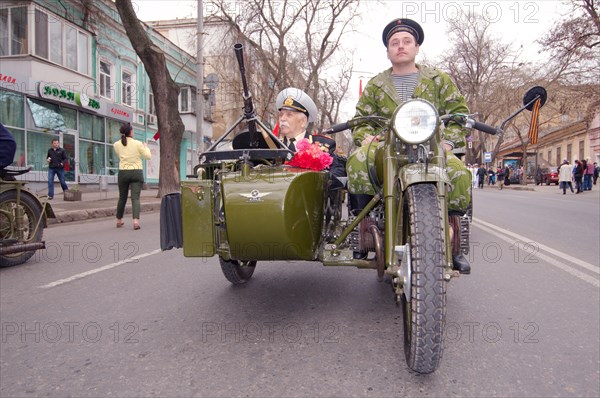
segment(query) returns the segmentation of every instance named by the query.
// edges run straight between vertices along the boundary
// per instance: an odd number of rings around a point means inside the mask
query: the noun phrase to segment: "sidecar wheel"
[[[444,266],[446,260],[443,223],[435,185],[429,184],[417,184],[408,188],[403,208],[404,214],[403,231],[410,246],[411,264],[411,286],[405,288],[411,289],[410,302],[406,301],[406,295],[401,296],[404,322],[404,350],[408,366],[417,373],[430,374],[438,368],[442,355],[442,340],[445,320],[446,286],[444,279]]]
[[[224,275],[228,281],[235,285],[245,284],[252,276],[254,272],[256,265],[256,261],[248,261],[226,260],[221,257],[219,257],[221,268]]]

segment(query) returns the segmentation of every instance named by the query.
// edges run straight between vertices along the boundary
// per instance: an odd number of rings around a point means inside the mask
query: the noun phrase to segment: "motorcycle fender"
[[[426,167],[422,162],[418,164],[410,164],[405,166],[400,169],[398,177],[401,185],[401,190],[404,191],[409,186],[414,184],[426,182],[435,183],[442,183],[450,185],[450,179],[446,170],[440,166],[430,164]]]
[[[195,181],[185,181],[181,183],[181,207],[183,246],[183,254],[187,257],[213,257],[216,253],[214,219],[214,189],[212,180],[199,180]]]

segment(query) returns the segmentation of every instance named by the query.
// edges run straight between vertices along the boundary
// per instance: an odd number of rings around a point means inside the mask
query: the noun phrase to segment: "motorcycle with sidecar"
[[[0,169],[0,267],[7,267],[22,264],[31,258],[36,250],[46,248],[43,239],[43,230],[47,225],[47,218],[55,218],[55,214],[47,200],[42,200],[32,191],[25,186],[27,182],[15,179],[17,176],[27,173],[31,169],[16,169],[8,167]]]
[[[255,115],[245,79],[242,46],[238,44],[235,48],[241,72],[245,103],[243,117],[200,157],[196,172],[197,178],[182,181],[180,193],[164,196],[161,208],[161,248],[183,247],[185,257],[218,257],[223,274],[233,284],[244,284],[251,279],[259,261],[318,261],[328,266],[351,266],[376,270],[379,280],[389,280],[396,302],[401,305],[404,321],[404,347],[408,366],[418,373],[431,373],[437,369],[442,355],[442,341],[445,321],[447,284],[455,275],[452,269],[452,240],[457,242],[458,250],[468,250],[469,215],[465,215],[451,237],[446,200],[450,180],[446,172],[446,158],[442,143],[441,123],[451,121],[492,134],[501,134],[503,130],[476,121],[469,115],[439,115],[431,103],[417,99],[409,100],[398,107],[391,119],[374,116],[356,118],[323,131],[331,134],[366,123],[381,127],[381,145],[377,148],[372,181],[378,192],[356,217],[344,209],[344,190],[331,190],[332,178],[327,170],[318,171],[291,166],[293,154]],[[234,138],[232,150],[218,151],[219,144],[243,120],[248,122],[248,130]],[[513,117],[545,94],[538,90],[527,95],[527,103]],[[355,259],[355,251],[369,251],[367,258]],[[181,225],[168,225],[175,218]]]

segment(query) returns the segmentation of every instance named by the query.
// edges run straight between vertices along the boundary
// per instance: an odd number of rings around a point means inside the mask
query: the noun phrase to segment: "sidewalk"
[[[97,185],[81,188],[82,194],[82,201],[64,201],[62,191],[60,186],[55,187],[55,195],[53,200],[48,201],[54,212],[57,218],[48,218],[48,225],[53,224],[84,220],[105,217],[115,217],[118,197],[118,192],[115,186],[109,186],[108,191],[100,191]],[[161,199],[157,197],[158,189],[154,188],[150,188],[141,191],[141,212],[145,213],[159,211]],[[128,200],[125,213],[126,217],[131,214],[131,202],[129,198]]]

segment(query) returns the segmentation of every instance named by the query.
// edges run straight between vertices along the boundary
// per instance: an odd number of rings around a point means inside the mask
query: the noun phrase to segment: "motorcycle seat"
[[[4,180],[14,180],[14,177],[20,175],[24,174],[30,171],[31,171],[31,167],[19,168],[18,168],[7,166],[8,167],[1,168],[0,171],[0,178]]]

